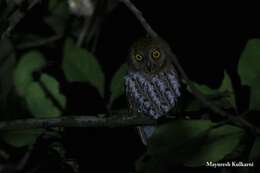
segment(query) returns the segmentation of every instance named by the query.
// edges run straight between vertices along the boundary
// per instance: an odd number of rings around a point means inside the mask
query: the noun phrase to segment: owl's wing
[[[129,116],[131,116],[140,114],[137,110],[137,109],[134,103],[134,99],[132,97],[130,93],[126,92],[127,99],[128,103],[128,110]],[[143,144],[146,145],[147,145],[148,136],[146,134],[144,130],[144,127],[140,126],[136,127],[138,133],[140,137]]]
[[[139,126],[137,127],[136,128],[138,133],[140,137],[143,144],[146,145],[148,144],[148,139],[153,133],[155,129],[155,126]],[[136,108],[132,98],[130,94],[127,94],[127,98],[129,107],[129,112],[130,116],[141,114],[137,111],[137,108]]]

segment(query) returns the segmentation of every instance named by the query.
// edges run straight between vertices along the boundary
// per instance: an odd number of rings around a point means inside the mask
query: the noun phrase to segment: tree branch
[[[99,117],[95,116],[68,116],[64,117],[52,118],[48,118],[34,119],[36,118],[29,119],[19,120],[0,122],[0,129],[1,131],[6,130],[17,130],[26,129],[41,128],[62,127],[125,127],[129,126],[148,125],[152,125],[156,124],[156,120],[147,117],[139,116],[133,116],[129,117],[125,116],[113,116],[106,118]]]
[[[224,117],[226,117],[230,120],[239,125],[249,128],[260,135],[260,129],[254,126],[249,122],[245,119],[240,116],[236,116],[232,115],[225,111],[221,109],[213,103],[210,101],[197,89],[189,78],[179,62],[177,58],[172,51],[170,47],[166,42],[165,44],[166,47],[173,56],[172,57],[173,62],[176,67],[180,73],[182,78],[186,81],[187,85],[190,87],[191,91],[192,94],[206,106],[208,107],[214,112]],[[145,19],[142,14],[135,6],[130,0],[119,0],[121,1],[129,8],[140,22],[149,35],[153,38],[158,38],[160,39],[159,35],[156,33]]]
[[[9,17],[8,21],[9,19],[9,25],[7,29],[2,33],[1,38],[2,39],[3,39],[8,36],[11,32],[21,20],[25,17],[26,13],[21,11],[22,10],[18,9]],[[42,0],[32,0],[28,6],[27,9],[27,11],[31,10],[35,5],[41,1]]]

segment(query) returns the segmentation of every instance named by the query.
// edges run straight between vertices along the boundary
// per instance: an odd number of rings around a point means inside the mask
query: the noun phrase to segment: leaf
[[[171,123],[160,126],[157,128],[154,134],[150,139],[147,152],[142,159],[137,162],[137,168],[138,172],[160,172],[170,167],[175,164],[183,164],[187,166],[197,167],[198,166],[204,166],[207,161],[217,162],[222,159],[234,150],[238,145],[240,141],[243,131],[242,129],[228,125],[226,125],[216,128],[211,128],[215,124],[208,120],[191,120],[187,121],[183,120],[176,120]]]
[[[24,95],[28,86],[33,80],[33,75],[32,77],[33,72],[38,70],[45,66],[46,63],[41,53],[34,51],[32,51],[22,56],[14,72],[14,82],[18,93],[22,96]]]
[[[4,61],[6,58],[7,57],[14,51],[13,48],[13,46],[11,42],[9,42],[11,41],[7,39],[4,39],[0,40],[0,52],[1,52],[0,56],[0,60],[1,64],[3,60]]]
[[[213,89],[208,86],[203,84],[199,84],[195,82],[193,82],[194,85],[206,98],[219,107],[226,109],[232,108],[236,108],[235,105],[235,98],[233,90],[229,76],[225,73],[225,75],[221,85],[219,88],[220,89]],[[190,101],[186,103],[188,105],[184,105],[185,109],[185,111],[198,111],[206,107],[205,105],[201,103],[201,101],[196,98],[192,99],[190,99]],[[189,86],[187,89],[190,93],[191,91],[190,87]]]
[[[61,33],[62,35],[64,31],[66,26],[66,21],[65,21],[61,19],[60,18],[60,17],[49,16],[44,19],[45,23],[49,25],[52,30],[56,33],[61,35]]]
[[[225,71],[224,73],[224,78],[221,85],[219,89],[220,92],[228,92],[229,94],[229,96],[227,98],[228,102],[232,105],[233,108],[236,108],[235,94],[233,88],[231,80],[229,76]]]
[[[48,9],[51,11],[57,6],[60,1],[61,0],[50,0],[52,1],[48,1]]]
[[[57,117],[61,115],[61,111],[55,106],[49,98],[47,98],[42,88],[38,83],[39,82],[32,82],[28,87],[26,91],[25,98],[29,109],[35,117],[40,118],[44,118]],[[52,93],[56,91],[58,89],[56,88],[51,88],[50,92]],[[59,96],[59,99],[63,102],[64,102],[63,97]],[[47,83],[51,81],[49,81],[44,82]],[[51,84],[47,84],[47,86],[49,85]]]
[[[258,77],[251,82],[251,87],[250,102],[250,108],[251,110],[255,110],[260,111],[260,74]]]
[[[50,9],[53,16],[56,16],[62,18],[60,19],[64,19],[68,18],[69,12],[69,8],[67,2],[62,0],[57,0],[59,1],[55,0],[58,2],[53,2],[53,4],[48,4],[51,6],[48,6],[53,8],[51,9]]]
[[[35,117],[56,117],[61,115],[61,111],[53,104],[51,99],[47,97],[44,88],[38,82],[34,82],[33,77],[33,72],[38,70],[45,66],[46,62],[42,54],[36,51],[32,51],[22,56],[15,70],[14,75],[15,85],[17,90],[19,94],[25,98],[27,105],[29,109]],[[64,96],[59,93],[59,84],[55,79],[50,76],[43,74],[40,79],[42,83],[54,98],[59,102],[62,107],[66,107],[65,106],[66,101]]]
[[[185,165],[190,166],[203,166],[206,162],[210,160],[211,161],[216,162],[222,159],[234,150],[239,144],[240,140],[241,140],[244,133],[242,129],[233,126],[227,125],[221,127],[213,129],[207,134],[206,143],[202,143],[204,144],[198,148],[200,149],[196,152],[196,155],[186,162]]]
[[[43,132],[43,129],[32,129],[28,130],[20,130],[4,132],[5,133],[1,134],[2,139],[7,143],[15,147],[22,147],[28,145],[32,145],[40,134]]]
[[[208,86],[203,84],[199,84],[195,82],[193,82],[194,86],[198,89],[205,95],[213,95],[218,94],[218,91],[215,89],[213,89],[209,87]],[[191,93],[191,89],[189,88],[188,89]]]
[[[260,157],[260,137],[258,136],[257,136],[254,143],[249,156],[249,160],[253,161],[254,160],[258,160]]]
[[[110,97],[111,103],[120,96],[124,93],[124,77],[127,71],[127,64],[122,64],[124,65],[121,65],[119,69],[116,72],[111,81],[110,89],[111,95]]]
[[[63,109],[65,106],[66,102],[66,98],[60,93],[59,88],[59,84],[56,80],[56,79],[48,75],[44,74],[43,74],[40,79],[45,85],[48,90],[52,95],[59,103],[62,107]]]
[[[7,58],[4,63],[0,68],[0,101],[5,101],[9,93],[10,92],[13,85],[13,72],[15,65],[15,55],[13,54],[8,57]]]
[[[63,33],[66,27],[66,24],[69,18],[69,10],[67,2],[63,0],[51,0],[48,5],[49,9],[51,15],[48,16],[44,19],[47,24],[58,34],[59,34]]]
[[[105,82],[104,75],[100,66],[96,59],[91,53],[86,50],[82,48],[76,47],[74,43],[70,40],[68,39],[65,44],[64,53],[64,58],[62,66],[66,77],[68,81],[73,82],[88,82],[96,88],[99,92],[102,97],[104,97],[104,84]]]
[[[188,102],[183,104],[185,104],[184,107],[186,109],[183,109],[187,112],[195,112],[201,110],[202,108],[206,108],[205,107],[198,99],[194,98],[190,98],[190,100],[186,101]]]
[[[259,76],[260,72],[260,65],[259,67],[260,61],[260,39],[253,39],[249,40],[244,50],[241,55],[239,63],[239,67],[238,70],[243,84],[251,86],[250,85],[252,81],[253,81]]]
[[[6,101],[7,97],[9,93],[11,90],[13,83],[13,72],[15,65],[15,56],[12,44],[9,40],[4,39],[0,41],[0,99],[1,103],[0,107],[7,102]]]
[[[16,88],[20,95],[24,97],[26,101],[27,105],[29,109],[35,117],[56,117],[61,115],[61,111],[53,104],[51,99],[46,96],[45,90],[43,87],[45,86],[52,96],[57,100],[60,105],[64,108],[66,101],[63,95],[59,93],[59,85],[57,81],[52,77],[47,75],[48,74],[43,74],[40,79],[44,86],[41,85],[33,80],[33,72],[42,68],[46,63],[44,57],[40,52],[32,51],[22,56],[15,70],[14,74],[15,84]]]
[[[249,40],[240,58],[238,70],[242,81],[242,84],[247,85],[251,87],[250,104],[250,109],[255,110],[260,110],[260,104],[259,100],[260,94],[259,90],[260,82],[260,65],[259,67],[260,61],[260,39],[252,39],[250,40]]]

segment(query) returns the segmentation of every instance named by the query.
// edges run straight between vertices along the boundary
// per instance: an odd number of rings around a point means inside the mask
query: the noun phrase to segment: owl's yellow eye
[[[155,49],[152,53],[152,57],[156,60],[158,60],[159,59],[161,54],[160,55],[160,51],[156,50]]]
[[[143,60],[143,56],[139,54],[137,54],[136,53],[135,58],[137,61],[142,61]]]

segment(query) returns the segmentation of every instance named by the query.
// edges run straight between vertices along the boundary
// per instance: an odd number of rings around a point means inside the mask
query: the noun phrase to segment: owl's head
[[[169,58],[167,58],[167,52],[164,50],[163,45],[160,40],[145,37],[136,41],[131,47],[129,55],[128,60],[129,67],[136,71],[139,71],[147,73],[157,73],[161,71],[169,62]]]

